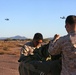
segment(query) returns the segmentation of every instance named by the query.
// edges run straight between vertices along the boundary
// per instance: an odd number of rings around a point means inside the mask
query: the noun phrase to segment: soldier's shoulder
[[[33,42],[26,42],[24,45],[30,46],[32,43]]]
[[[65,41],[69,39],[68,36],[69,35],[63,35],[65,36],[61,36],[59,40],[60,41]]]
[[[63,40],[68,39],[68,35],[63,35],[65,36],[61,36],[60,39]]]

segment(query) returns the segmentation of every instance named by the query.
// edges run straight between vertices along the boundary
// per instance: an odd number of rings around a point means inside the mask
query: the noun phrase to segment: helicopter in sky
[[[65,19],[65,16],[63,16],[59,18],[64,19]]]
[[[7,21],[9,21],[9,18],[4,19]]]

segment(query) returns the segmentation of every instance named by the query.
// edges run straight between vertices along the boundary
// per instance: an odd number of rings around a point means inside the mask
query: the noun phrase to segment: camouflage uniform
[[[20,75],[31,75],[29,74],[34,75],[40,75],[40,73],[42,73],[41,69],[40,68],[43,68],[44,65],[45,64],[42,64],[42,61],[46,61],[51,59],[47,50],[47,49],[49,45],[48,44],[43,46],[41,46],[41,45],[36,48],[37,47],[34,47],[32,42],[28,42],[30,43],[26,43],[22,48],[21,51],[21,55],[19,61],[20,62],[19,67],[19,71]],[[41,63],[43,66],[39,66],[39,70],[38,68],[37,70],[38,67],[36,66],[35,68],[35,65],[40,65]],[[48,66],[46,65],[44,66],[46,67]],[[33,62],[33,63],[32,64],[32,62]],[[44,70],[45,69],[43,69],[43,70]]]
[[[22,55],[23,53],[25,57],[26,56],[33,55],[33,52],[35,48],[38,48],[42,46],[40,45],[36,47],[34,47],[33,42],[28,42],[22,47],[21,52]]]
[[[22,48],[20,54],[21,54],[19,59],[18,62],[20,62],[19,67],[19,71],[20,75],[30,75],[29,72],[29,68],[27,68],[28,64],[30,65],[28,62],[32,60],[35,60],[31,57],[35,54],[33,52],[36,48],[35,46],[34,48],[33,42],[27,42]],[[41,45],[37,47],[37,48],[41,47]],[[32,67],[33,67],[33,66],[32,65]]]
[[[69,32],[68,35],[67,35],[63,37],[62,37],[55,42],[56,41],[50,42],[49,49],[48,50],[51,55],[56,55],[62,53],[62,68],[61,75],[76,75],[76,32]]]
[[[24,59],[27,63],[28,59],[26,59],[30,57],[30,56],[34,55],[33,51],[37,48],[41,47],[41,45],[37,46],[38,47],[34,47],[33,42],[27,42],[21,49],[19,62],[22,61],[24,61]]]

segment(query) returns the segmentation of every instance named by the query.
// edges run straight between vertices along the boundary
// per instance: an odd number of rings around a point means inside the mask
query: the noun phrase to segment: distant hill
[[[0,37],[0,40],[3,40],[8,38],[13,39],[27,39],[27,38],[23,36],[17,35],[18,36],[6,37]]]
[[[9,37],[12,39],[28,39],[26,37],[17,35],[18,36]]]

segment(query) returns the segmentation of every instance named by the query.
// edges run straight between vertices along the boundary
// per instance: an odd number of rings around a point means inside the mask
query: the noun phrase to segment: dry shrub
[[[5,54],[4,51],[0,51],[0,55]]]
[[[5,50],[5,51],[9,50],[9,48],[5,46],[4,45],[3,50]]]
[[[20,55],[20,50],[23,45],[23,43],[24,45],[26,41],[0,41],[0,54],[5,54],[16,55]]]

